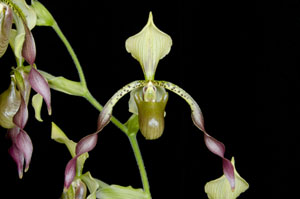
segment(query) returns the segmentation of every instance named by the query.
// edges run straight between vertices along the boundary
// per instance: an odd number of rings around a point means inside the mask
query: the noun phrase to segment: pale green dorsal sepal
[[[142,67],[144,74],[146,80],[154,80],[155,73],[159,60],[165,57],[170,51],[172,45],[172,41],[171,37],[157,28],[154,23],[152,13],[150,12],[147,24],[140,32],[135,35],[128,38],[125,44],[127,52],[131,53],[132,56],[139,61]]]

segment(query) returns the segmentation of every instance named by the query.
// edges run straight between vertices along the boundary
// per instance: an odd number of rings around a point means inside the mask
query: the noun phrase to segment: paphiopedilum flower
[[[30,138],[24,129],[28,119],[28,111],[27,107],[28,105],[31,88],[33,88],[39,95],[43,97],[47,105],[48,110],[49,114],[51,113],[50,96],[50,89],[46,81],[40,73],[32,66],[29,73],[25,72],[25,67],[19,67],[13,70],[13,74],[11,76],[11,83],[8,89],[0,95],[0,119],[1,117],[0,125],[3,127],[8,129],[8,135],[12,141],[12,145],[9,150],[9,153],[12,157],[16,163],[18,169],[19,177],[22,178],[23,172],[24,162],[26,162],[25,168],[25,172],[29,169],[33,148],[33,146]]]
[[[204,127],[204,119],[200,108],[194,99],[185,91],[171,82],[154,80],[155,73],[159,60],[161,59],[169,53],[172,43],[171,37],[161,31],[154,25],[152,14],[150,11],[148,22],[141,32],[127,39],[126,44],[127,51],[131,53],[133,57],[139,61],[144,72],[145,80],[138,80],[126,85],[114,94],[104,107],[99,116],[98,121],[98,128],[96,132],[83,138],[77,145],[76,152],[76,157],[74,158],[68,163],[65,174],[65,186],[69,186],[72,181],[70,180],[70,176],[75,176],[75,171],[72,167],[77,166],[74,162],[78,156],[93,149],[95,147],[97,140],[97,135],[110,121],[112,114],[113,107],[122,97],[128,93],[131,93],[131,98],[129,104],[129,110],[138,115],[140,131],[146,139],[157,139],[162,135],[164,128],[164,116],[165,108],[168,98],[168,94],[165,89],[174,92],[184,99],[190,106],[192,113],[192,119],[194,123],[204,134],[204,140],[207,147],[211,152],[222,158],[223,164],[223,171],[233,190],[235,187],[234,168],[230,161],[224,157],[225,149],[224,144],[214,138],[207,133]]]
[[[0,0],[0,58],[4,54],[10,41],[12,47],[14,51],[15,56],[19,59],[23,58],[31,65],[33,65],[35,60],[36,55],[36,51],[34,39],[32,35],[31,30],[36,24],[37,17],[35,12],[33,8],[28,5],[25,0]],[[12,23],[14,22],[16,29],[12,29]]]

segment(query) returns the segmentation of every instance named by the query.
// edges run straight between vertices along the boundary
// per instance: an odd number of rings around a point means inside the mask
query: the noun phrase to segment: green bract
[[[56,22],[55,21],[53,17],[49,11],[38,1],[36,0],[32,0],[31,2],[31,6],[33,7],[35,11],[37,16],[37,20],[36,24],[39,26],[54,26],[52,25]]]

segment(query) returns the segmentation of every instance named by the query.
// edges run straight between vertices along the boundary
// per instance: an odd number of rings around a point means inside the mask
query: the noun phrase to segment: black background
[[[42,2],[51,12],[76,52],[81,63],[91,92],[102,105],[122,86],[132,81],[143,78],[143,74],[138,62],[127,53],[125,47],[125,39],[140,31],[147,22],[149,11],[153,11],[154,23],[173,38],[173,45],[170,54],[160,61],[156,73],[156,80],[167,80],[180,86],[193,96],[203,111],[207,131],[226,145],[226,158],[235,157],[237,170],[250,184],[250,189],[239,198],[295,198],[293,183],[289,181],[299,173],[296,169],[298,124],[299,116],[299,73],[297,68],[299,64],[300,12],[300,1],[259,1],[255,3],[236,1],[130,1],[47,1]],[[0,129],[1,185],[1,195],[9,194],[11,198],[59,198],[63,188],[65,165],[71,158],[65,146],[50,140],[51,121],[55,122],[72,140],[76,141],[95,130],[99,112],[82,98],[74,97],[52,91],[52,116],[48,116],[44,106],[43,115],[44,123],[39,123],[34,118],[33,108],[29,106],[30,118],[25,129],[32,139],[34,150],[30,168],[22,180],[18,179],[16,166],[7,152],[11,142],[5,138],[6,129]],[[221,160],[206,149],[202,134],[192,123],[189,106],[175,94],[170,93],[167,108],[166,125],[163,137],[154,141],[146,141],[139,133],[138,138],[148,174],[153,198],[207,198],[204,189],[205,183],[222,175]],[[137,166],[126,136],[110,123],[101,133],[97,145],[86,162],[84,170],[107,183],[127,186],[142,187]],[[61,75],[72,80],[78,80],[76,70],[68,53],[53,30],[47,27],[37,27],[32,31],[36,42],[37,52],[36,64],[38,68],[57,76]],[[1,92],[8,88],[10,67],[15,64],[10,48],[0,61],[1,73]],[[127,112],[129,95],[121,100],[114,108],[114,115],[123,122],[131,115]]]

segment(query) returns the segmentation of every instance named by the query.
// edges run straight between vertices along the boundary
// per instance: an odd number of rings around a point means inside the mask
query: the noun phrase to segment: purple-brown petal
[[[15,115],[13,119],[13,121],[19,128],[23,129],[25,126],[27,122],[28,118],[28,111],[27,106],[22,96],[21,99],[21,103],[18,111]]]
[[[36,48],[34,39],[32,34],[27,25],[24,22],[25,36],[25,40],[23,44],[22,53],[22,55],[27,62],[28,62],[32,67],[35,61],[36,55]]]
[[[23,155],[25,159],[26,163],[25,168],[25,173],[29,168],[29,163],[30,165],[33,149],[33,147],[32,142],[30,138],[27,133],[23,130],[21,129],[20,133],[18,134],[16,139],[16,143],[15,143],[21,153],[23,153]]]
[[[13,144],[9,149],[8,151],[11,156],[17,165],[18,174],[20,179],[22,179],[23,175],[23,170],[24,158],[23,153],[16,147],[17,146]]]
[[[234,168],[232,164],[228,159],[224,158],[223,159],[223,172],[229,182],[231,186],[232,191],[234,191],[235,187],[235,179]]]
[[[236,188],[235,187],[234,169],[231,163],[228,159],[224,158],[225,148],[224,144],[221,142],[210,136],[206,131],[204,125],[204,120],[202,112],[200,108],[194,99],[185,91],[176,85],[170,82],[160,81],[157,82],[155,81],[152,83],[156,86],[161,86],[177,94],[187,101],[186,102],[190,105],[192,112],[192,119],[195,125],[204,133],[204,137],[205,143],[208,149],[213,153],[217,155],[222,158],[223,164],[223,171],[225,175],[230,183],[232,189]]]
[[[51,115],[51,95],[50,88],[47,82],[43,76],[33,67],[32,67],[29,74],[29,81],[31,85],[32,88],[38,93],[42,96],[46,103],[47,104],[48,114]]]
[[[222,158],[223,167],[223,171],[229,182],[231,186],[231,187],[233,191],[235,187],[234,168],[230,161],[224,157],[225,149],[225,145],[221,142],[212,137],[206,132],[204,130],[204,140],[207,147],[210,151],[216,155],[217,155]]]
[[[67,165],[65,171],[64,188],[67,189],[68,189],[72,182],[76,174],[76,165],[77,157],[79,156],[76,156],[70,160]]]
[[[91,134],[87,136],[86,136],[80,140],[76,146],[76,155],[79,156],[82,154],[90,151],[96,146],[98,137],[98,133],[93,133],[95,134]]]

